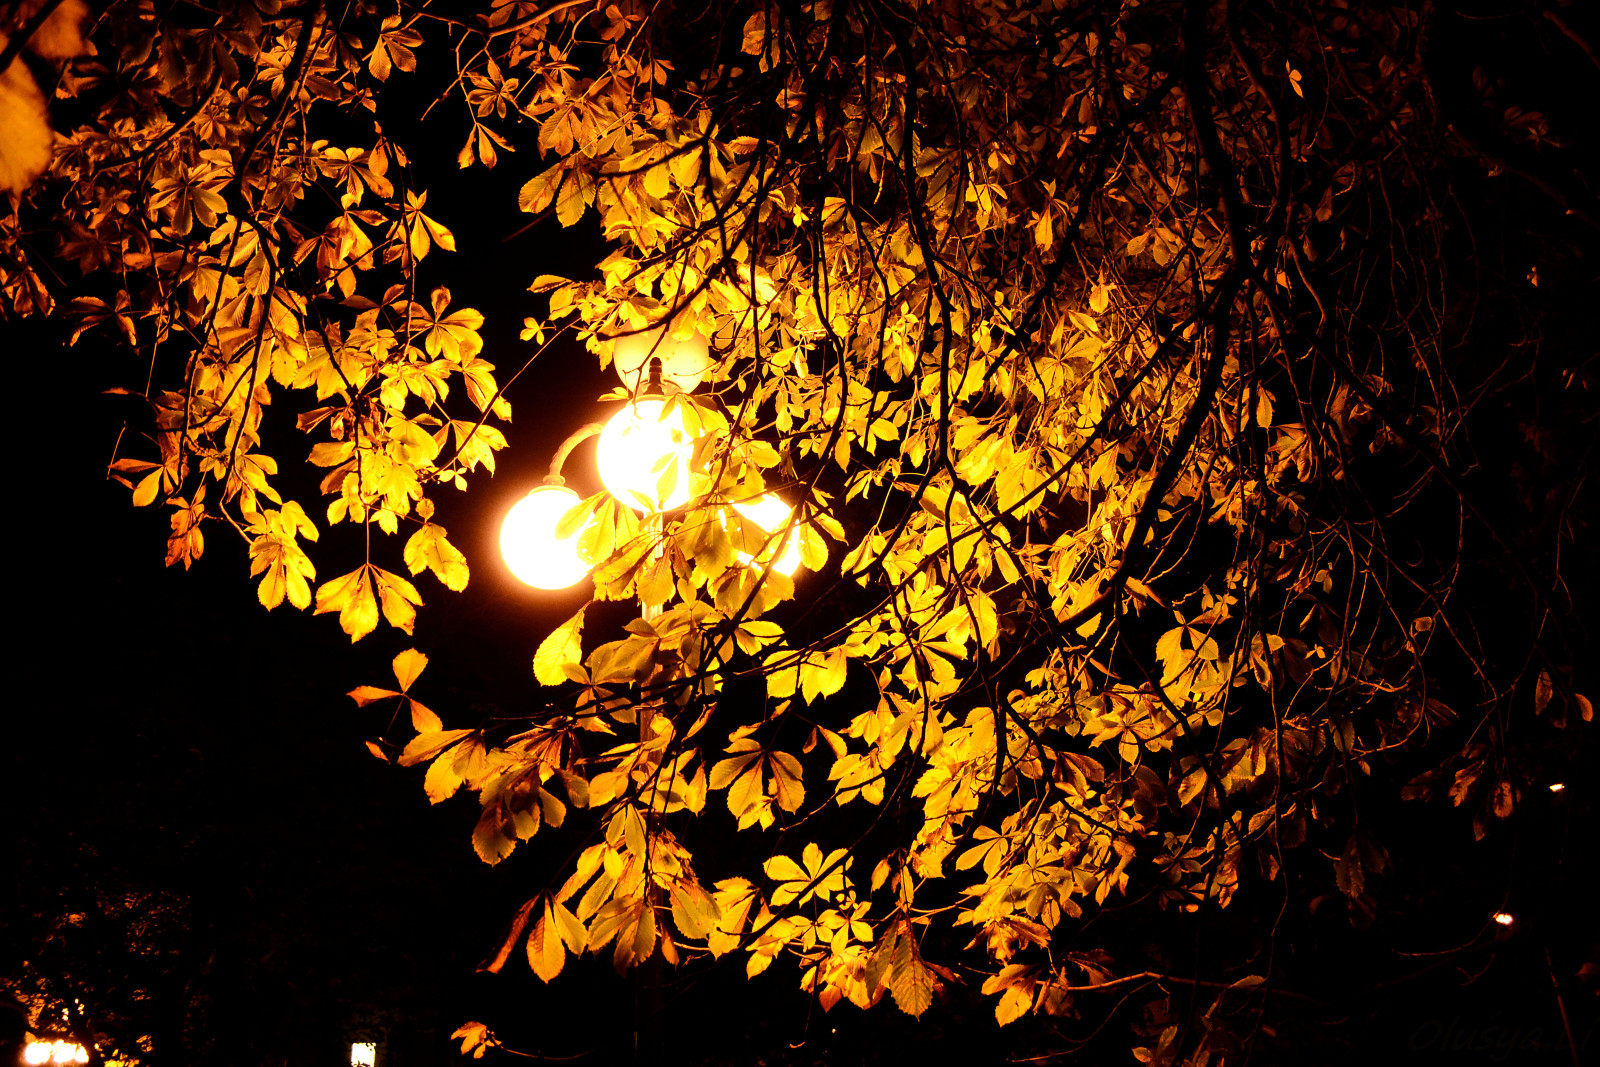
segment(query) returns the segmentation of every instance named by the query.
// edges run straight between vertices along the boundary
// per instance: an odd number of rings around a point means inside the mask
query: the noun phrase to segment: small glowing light
[[[1513,916],[1509,913],[1505,912],[1496,912],[1493,917],[1494,922],[1502,926],[1509,926],[1513,925],[1515,921]]]
[[[546,485],[536,489],[510,509],[503,523],[500,540],[502,555],[508,567],[517,578],[534,587],[546,589],[563,589],[580,581],[590,569],[579,556],[577,545],[580,530],[565,538],[556,537],[556,529],[563,516],[580,501],[576,493],[563,487]]]
[[[360,1042],[351,1044],[350,1062],[353,1067],[375,1067],[376,1061],[376,1044],[372,1042]]]
[[[1564,791],[1566,787],[1565,787],[1564,783],[1557,782],[1550,784],[1549,789],[1552,793],[1559,793]]]
[[[707,338],[697,329],[679,328],[663,336],[665,328],[660,328],[616,339],[613,356],[614,364],[619,376],[630,392],[636,393],[649,381],[648,370],[650,358],[659,358],[662,366],[662,380],[672,382],[685,392],[692,392],[712,365]]]
[[[784,529],[789,523],[792,509],[776,496],[768,494],[756,500],[734,503],[733,507],[745,519],[770,534]],[[790,530],[772,565],[772,570],[790,577],[800,565],[799,537],[796,530]],[[740,563],[756,566],[764,566],[767,559],[772,557],[774,551],[769,548],[759,561],[747,553],[738,552]]]
[[[28,1043],[24,1050],[23,1062],[29,1065],[55,1064],[59,1065],[76,1064],[84,1064],[88,1062],[88,1051],[83,1045],[62,1040],[53,1041],[33,1041]]]
[[[597,463],[602,481],[614,497],[639,511],[667,511],[680,507],[690,499],[690,465],[694,444],[683,422],[682,412],[675,404],[663,417],[664,399],[648,397],[630,403],[610,419],[600,434],[597,449]]]

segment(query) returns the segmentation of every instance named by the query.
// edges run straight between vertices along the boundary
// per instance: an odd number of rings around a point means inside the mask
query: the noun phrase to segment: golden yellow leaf
[[[460,591],[468,585],[469,570],[465,555],[447,540],[445,527],[430,523],[418,529],[408,540],[405,546],[403,556],[411,574],[418,574],[425,568],[431,571],[440,582],[453,591]]]
[[[576,666],[582,661],[581,638],[586,607],[580,610],[545,638],[538,647],[533,662],[533,668],[536,679],[543,685],[555,686],[570,679],[565,669],[569,666]]]
[[[455,753],[447,751],[433,759],[424,778],[424,790],[431,803],[437,804],[453,796],[464,781],[457,767]]]
[[[800,689],[807,702],[814,702],[820,697],[831,696],[843,687],[848,671],[848,659],[844,646],[838,646],[822,654],[810,654],[802,662],[799,668]]]
[[[931,1006],[935,979],[933,973],[924,962],[915,938],[908,927],[896,941],[889,981],[889,988],[897,1006],[904,1012],[915,1017],[924,1013]]]
[[[543,914],[536,923],[527,941],[527,952],[530,965],[536,975],[547,984],[558,976],[564,965],[566,953],[562,937],[557,927],[550,902],[546,901]]]
[[[351,690],[348,694],[360,708],[381,699],[400,696],[400,692],[364,685]]]
[[[364,565],[353,571],[324,583],[317,589],[315,614],[338,611],[341,627],[351,638],[352,642],[359,640],[375,629],[379,615],[378,604],[368,572],[370,566]]]
[[[428,732],[437,731],[443,729],[442,722],[436,713],[413,698],[408,698],[413,726],[420,732]]]
[[[20,195],[47,169],[53,157],[54,140],[45,101],[25,63],[14,59],[0,76],[0,189]],[[0,43],[6,40],[0,35]]]
[[[413,585],[400,576],[371,565],[370,569],[375,579],[385,621],[408,634],[412,632],[415,616],[415,608],[423,603]]]
[[[720,914],[715,901],[698,883],[680,881],[673,886],[670,893],[671,908],[675,924],[684,937],[699,940],[707,937],[715,930]]]
[[[397,762],[403,767],[409,767],[433,758],[462,740],[474,731],[463,729],[453,729],[420,734],[406,746]]]
[[[494,865],[507,857],[515,848],[516,840],[506,834],[502,816],[496,805],[484,809],[472,833],[472,842],[479,857],[487,864]]]
[[[407,692],[416,679],[428,664],[428,657],[413,647],[397,654],[392,661],[392,667],[401,692]]]

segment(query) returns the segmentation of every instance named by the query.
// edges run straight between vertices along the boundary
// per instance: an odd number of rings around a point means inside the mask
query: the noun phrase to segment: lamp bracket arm
[[[568,436],[556,450],[549,467],[549,471],[544,480],[548,485],[564,485],[565,481],[561,474],[565,462],[575,447],[588,438],[599,434],[604,428],[605,424],[601,422],[593,422],[584,425]]]

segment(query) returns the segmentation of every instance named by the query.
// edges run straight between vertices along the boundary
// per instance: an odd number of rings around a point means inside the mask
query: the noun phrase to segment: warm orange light
[[[1506,912],[1496,912],[1493,917],[1494,922],[1502,926],[1508,927],[1514,924],[1515,920],[1511,914]]]
[[[35,1066],[47,1064],[65,1065],[72,1064],[83,1064],[88,1062],[88,1051],[83,1045],[61,1040],[54,1041],[32,1041],[26,1045],[23,1055],[24,1063]]]
[[[769,534],[776,534],[789,526],[792,509],[779,498],[770,493],[758,499],[732,504],[742,517],[758,526]],[[772,570],[790,577],[800,565],[799,539],[797,530],[790,529],[787,533],[772,563]],[[769,547],[759,560],[744,552],[738,552],[739,562],[754,566],[765,566],[766,560],[774,558],[774,550]]]
[[[685,426],[681,410],[675,405],[663,414],[666,402],[658,397],[646,397],[630,403],[609,420],[599,436],[596,461],[605,487],[619,500],[639,511],[666,511],[682,506],[690,499],[690,464],[694,444]]]
[[[1550,784],[1549,789],[1552,793],[1559,793],[1565,790],[1565,786],[1563,783],[1558,782]]]
[[[578,556],[577,541],[581,530],[564,539],[556,536],[557,526],[564,515],[580,501],[576,493],[563,487],[546,485],[535,489],[509,511],[502,525],[500,542],[503,557],[508,567],[518,579],[536,588],[564,589],[580,581],[588,572],[588,565]]]

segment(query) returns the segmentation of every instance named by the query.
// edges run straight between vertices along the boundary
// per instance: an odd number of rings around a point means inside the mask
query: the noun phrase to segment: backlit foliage
[[[1424,659],[1434,641],[1468,644],[1451,613],[1456,525],[1469,519],[1449,459],[1465,408],[1439,351],[1438,228],[1429,218],[1439,134],[1419,56],[1427,5],[1359,0],[1300,10],[1215,3],[805,2],[684,5],[507,2],[470,17],[454,5],[358,4],[340,17],[316,3],[240,0],[222,15],[115,5],[58,86],[78,110],[36,195],[62,198],[57,257],[104,288],[71,301],[77,328],[119,335],[151,364],[153,418],[149,440],[124,439],[113,466],[137,505],[170,509],[169,563],[200,556],[209,530],[242,536],[261,603],[334,613],[353,640],[384,623],[408,631],[434,580],[460,590],[469,565],[433,518],[432,494],[492,470],[511,411],[478,333],[484,318],[419,270],[454,248],[448,209],[412,183],[407,150],[360,116],[388,81],[455,57],[447,102],[468,116],[459,164],[527,168],[520,206],[553,228],[596,218],[612,248],[593,276],[533,278],[525,340],[573,335],[606,364],[614,339],[672,318],[699,325],[719,360],[704,386],[673,398],[697,438],[690,505],[657,518],[598,493],[567,519],[594,565],[594,598],[644,606],[622,633],[585,633],[583,610],[543,641],[532,661],[548,698],[509,730],[411,697],[426,657],[402,653],[394,688],[359,688],[357,702],[404,700],[416,731],[399,753],[436,803],[467,789],[482,807],[472,843],[487,863],[574,819],[593,827],[569,868],[522,907],[494,969],[519,945],[547,982],[577,953],[605,953],[623,970],[647,958],[735,957],[752,977],[785,958],[823,1008],[882,1000],[919,1015],[954,981],[979,986],[1002,1024],[1028,1014],[1097,1017],[1123,992],[1149,1002],[1136,1053],[1144,1063],[1233,1062],[1272,986],[1269,960],[1236,947],[1199,981],[1102,933],[1132,904],[1184,912],[1227,907],[1246,880],[1320,879],[1367,923],[1387,851],[1354,805],[1376,763],[1415,749],[1458,715],[1432,694]],[[1513,690],[1492,693],[1472,742],[1411,787],[1423,795],[1442,779],[1481,835],[1518,803],[1497,714]],[[10,312],[50,311],[52,298],[10,215],[0,226],[0,282]],[[712,879],[684,839],[692,822],[729,819],[767,858]],[[367,561],[342,576],[318,571],[320,537],[359,526]],[[326,474],[315,504],[281,497],[279,463],[305,451]],[[771,491],[795,507],[791,528],[767,534],[729,506]],[[1535,660],[1535,700],[1587,721],[1591,704]],[[1185,1027],[1160,997],[1184,981],[1214,1008]],[[292,402],[305,442],[267,439],[266,410]],[[762,564],[792,535],[804,565],[792,580]],[[495,1039],[475,1023],[457,1035],[479,1056]],[[1414,509],[1450,516],[1419,536]]]

